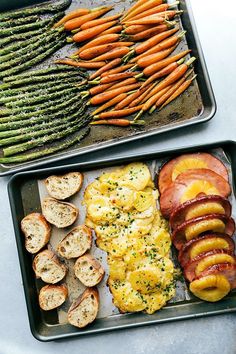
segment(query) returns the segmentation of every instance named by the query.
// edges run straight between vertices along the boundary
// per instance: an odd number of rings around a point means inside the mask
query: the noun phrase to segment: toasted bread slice
[[[21,229],[24,234],[25,238],[25,246],[28,252],[34,254],[36,253],[46,245],[49,241],[51,233],[51,227],[50,225],[42,214],[38,213],[31,213],[24,217],[21,222]]]
[[[33,261],[33,268],[35,272],[37,278],[41,278],[43,281],[47,283],[54,284],[60,281],[65,277],[67,270],[66,266],[63,263],[62,264],[58,258],[52,251],[49,250],[45,250],[40,252],[40,253],[36,255]]]
[[[97,315],[99,307],[99,294],[97,289],[95,288],[89,288],[84,291],[84,293],[70,306],[68,313],[68,320],[70,324],[79,328],[82,328],[86,326],[94,321]]]
[[[78,279],[86,286],[88,287],[92,287],[96,285],[103,279],[105,272],[103,268],[99,262],[93,257],[89,254],[85,254],[85,255],[78,258],[75,263],[74,268],[75,274]]]
[[[83,175],[79,172],[71,172],[64,175],[59,176],[55,176],[55,175],[49,177],[45,180],[45,184],[48,192],[50,196],[56,199],[60,200],[64,200],[70,197],[76,193],[80,190],[83,182]]]
[[[42,210],[43,214],[48,222],[54,225],[59,228],[62,228],[67,227],[73,224],[76,220],[78,216],[79,212],[75,205],[71,204],[72,203],[61,202],[53,198],[47,197],[49,198],[45,198],[42,204]]]
[[[65,237],[58,245],[57,251],[62,257],[67,258],[67,259],[80,257],[82,255],[91,248],[92,244],[92,234],[91,229],[84,225],[80,225],[71,230]]]
[[[39,304],[41,308],[45,311],[48,311],[56,308],[62,305],[65,301],[68,295],[68,291],[66,286],[64,285],[47,285],[42,288],[41,289],[39,295]]]

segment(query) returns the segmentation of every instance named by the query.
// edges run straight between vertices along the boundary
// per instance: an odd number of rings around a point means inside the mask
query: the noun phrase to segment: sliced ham
[[[227,250],[226,250],[229,254],[234,255],[235,248],[235,244],[233,240],[230,236],[224,234],[216,233],[211,233],[213,234],[208,234],[204,236],[202,236],[196,239],[193,239],[187,242],[182,248],[179,253],[178,258],[180,264],[183,269],[190,260],[190,253],[193,247],[200,243],[204,242],[204,240],[209,241],[207,240],[212,240],[212,241],[220,239],[222,239],[227,242],[228,246]]]
[[[174,183],[173,181],[168,188],[164,190],[160,197],[160,205],[161,211],[164,217],[169,218],[172,212],[181,204],[181,200],[184,194],[192,184],[197,181],[203,181],[208,183],[214,187],[217,191],[217,193],[213,193],[224,197],[230,196],[231,190],[229,183],[222,177],[218,174],[208,169],[190,169],[185,172],[181,173],[176,179]],[[208,194],[212,194],[212,192],[209,193],[202,191],[201,195]],[[197,194],[193,199],[198,196],[200,193]]]
[[[215,219],[222,221],[225,225],[224,233],[229,236],[232,236],[235,230],[235,223],[233,219],[229,218],[224,215],[216,214],[212,214],[208,215],[189,220],[185,222],[176,228],[172,234],[172,241],[175,247],[179,250],[185,245],[187,241],[186,238],[186,231],[188,227],[193,226],[202,222],[207,221],[211,221]],[[210,232],[216,232],[216,230],[212,230],[209,228],[209,229],[204,231],[204,233],[202,233],[198,234],[195,238],[196,238],[201,235],[206,234]]]
[[[236,288],[236,264],[227,263],[224,263],[215,265],[212,266],[207,268],[202,272],[200,276],[195,279],[199,279],[209,275],[221,275],[225,276],[228,280],[231,286],[231,290],[232,289]]]
[[[188,213],[194,208],[199,206],[202,204],[211,203],[215,203],[219,204],[223,207],[224,211],[224,215],[228,217],[231,215],[231,205],[227,198],[217,195],[204,195],[191,200],[189,200],[184,203],[180,205],[175,209],[173,211],[171,214],[170,219],[170,224],[172,229],[174,229],[184,222],[186,219]]]
[[[208,153],[194,153],[192,154],[184,154],[178,157],[171,160],[163,165],[159,174],[158,185],[160,193],[163,193],[164,190],[169,187],[172,182],[174,181],[175,177],[173,174],[174,169],[180,164],[182,165],[182,172],[183,172],[190,168],[192,169],[196,169],[200,166],[211,170],[220,175],[228,182],[228,173],[226,168],[222,162],[219,159]],[[196,164],[191,165],[187,161],[196,160]],[[186,161],[186,166],[185,166],[183,171],[184,161]],[[190,165],[190,167],[187,166]]]
[[[200,261],[206,260],[213,256],[218,255],[230,255],[228,256],[232,257],[232,263],[235,262],[235,257],[234,257],[224,250],[213,250],[208,252],[207,252],[196,257],[192,260],[187,263],[184,269],[184,275],[186,279],[190,282],[192,282],[197,276],[197,274],[195,272],[196,268],[198,265]],[[223,263],[218,263],[216,264],[221,264],[226,262],[221,262]]]

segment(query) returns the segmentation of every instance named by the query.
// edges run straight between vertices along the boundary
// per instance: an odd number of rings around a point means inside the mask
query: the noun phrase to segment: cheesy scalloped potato
[[[132,163],[122,168],[116,169],[109,173],[104,173],[86,188],[84,196],[84,202],[87,208],[86,225],[93,228],[96,234],[96,242],[98,247],[107,252],[108,256],[109,274],[108,284],[113,297],[113,302],[121,312],[133,312],[144,311],[151,314],[163,307],[175,294],[174,279],[174,266],[169,257],[171,242],[167,224],[161,215],[156,205],[159,194],[154,186],[149,169],[144,163]]]

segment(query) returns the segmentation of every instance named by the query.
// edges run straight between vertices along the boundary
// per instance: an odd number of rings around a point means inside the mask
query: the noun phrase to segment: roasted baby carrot
[[[146,122],[142,120],[136,121],[131,121],[124,119],[112,119],[108,120],[101,120],[95,121],[89,124],[92,125],[109,125],[116,126],[125,127],[133,125],[144,125],[145,123]]]
[[[124,15],[123,18],[126,18],[128,15],[129,14],[134,11],[134,10],[142,5],[147,1],[145,0],[139,0],[127,10]]]
[[[142,105],[136,107],[119,110],[114,110],[107,112],[100,113],[99,115],[93,117],[96,119],[106,119],[117,118],[131,115],[136,112],[141,110],[142,109]]]
[[[160,110],[172,101],[176,99],[179,96],[190,86],[192,82],[196,77],[198,75],[194,75],[191,79],[187,80],[178,87],[175,91],[162,105],[159,110]],[[156,105],[159,105],[160,103],[161,102],[157,102]]]
[[[142,106],[142,108],[135,118],[134,120],[140,119],[139,118],[143,113],[147,111],[154,105],[158,98],[159,98],[168,91],[171,86],[172,85],[170,85],[158,91],[155,86],[150,95],[151,97],[145,101],[145,102]]]
[[[133,20],[125,22],[125,25],[154,25],[163,23],[166,20],[172,19],[174,17],[178,14],[182,14],[183,11],[167,11],[163,13],[159,13],[155,15],[152,15],[137,19],[138,20]]]
[[[99,8],[88,10],[90,9],[84,8],[79,8],[73,11],[72,11],[66,15],[52,27],[55,28],[56,28],[68,21],[74,18],[75,18],[88,14],[93,11],[97,11],[98,9]]]
[[[132,77],[133,77],[138,73],[132,72],[125,72],[121,73],[112,74],[102,77],[100,80],[96,81],[89,81],[89,83],[94,84],[104,84],[111,83],[111,82],[123,80]]]
[[[134,78],[128,78],[128,79],[120,81],[121,82],[114,83],[114,85],[110,88],[113,89],[114,89],[122,87],[127,85],[131,85],[137,83],[137,80]],[[141,84],[140,85],[141,87]]]
[[[143,90],[145,91],[130,103],[129,107],[134,107],[140,104],[141,103],[143,103],[148,95],[153,89],[155,87],[156,83],[153,83],[153,84],[149,86],[151,87],[146,87],[146,90]],[[141,90],[141,87],[140,88]]]
[[[103,45],[108,43],[112,43],[117,41],[120,39],[120,35],[118,34],[108,34],[96,38],[90,41],[79,49],[73,54],[73,58],[76,58],[81,52],[85,50],[96,46]]]
[[[185,74],[188,69],[189,66],[194,62],[196,58],[192,56],[187,62],[182,64],[179,66],[163,80],[155,86],[151,93],[153,95],[148,100],[143,107],[143,108],[139,113],[135,119],[138,119],[144,111],[149,110],[161,96],[157,98],[157,94],[159,93],[174,83]]]
[[[131,94],[126,97],[115,106],[115,110],[120,110],[124,108],[128,107],[131,102],[138,97],[145,91],[149,88],[149,86],[147,87],[142,87],[135,92]]]
[[[126,70],[130,69],[133,65],[131,64],[127,64],[125,65],[121,65],[120,67],[113,69],[111,69],[101,74],[101,78],[102,77],[109,75],[115,74],[126,71]]]
[[[101,16],[111,10],[114,7],[110,6],[109,7],[103,6],[105,7],[102,7],[97,10],[83,16],[76,18],[74,18],[68,21],[64,24],[64,29],[68,31],[74,30],[75,29],[80,28],[81,25],[87,22],[97,18]]]
[[[166,66],[173,62],[177,61],[185,56],[192,51],[190,50],[186,50],[184,51],[166,59],[160,61],[151,65],[150,65],[143,70],[144,75],[146,76],[150,76]]]
[[[107,64],[103,61],[104,62],[95,62],[75,61],[71,59],[59,59],[54,62],[57,64],[62,64],[69,65],[77,67],[79,67],[87,69],[98,69],[103,67]]]
[[[138,88],[139,86],[140,88],[140,83],[136,83],[136,84],[129,85],[120,87],[120,88],[115,89],[104,92],[95,96],[90,99],[90,103],[93,105],[98,105],[106,102],[118,95],[119,95],[122,93],[128,92]]]
[[[151,76],[143,83],[142,87],[144,87],[148,85],[154,81],[158,79],[168,75],[169,74],[174,70],[181,64],[185,61],[184,60],[183,58],[176,62],[174,62],[168,65]]]
[[[110,43],[92,47],[93,48],[88,48],[80,52],[79,57],[83,60],[90,60],[95,58],[98,56],[111,51],[112,50],[119,47],[128,47],[134,44],[133,42],[113,42],[115,43]]]
[[[176,47],[176,45],[175,45],[171,47],[150,55],[144,56],[143,58],[139,59],[137,63],[138,67],[145,68],[153,64],[154,63],[156,63],[170,55],[174,50]]]
[[[114,34],[121,33],[121,32],[123,28],[123,26],[121,25],[118,25],[114,26],[106,30],[99,34],[96,38],[106,34]]]
[[[179,3],[179,1],[177,1],[171,4],[162,4],[154,7],[139,14],[133,17],[132,16],[132,20],[134,20],[151,15],[159,13],[164,12],[173,7],[178,5]]]
[[[90,39],[95,37],[96,36],[100,33],[116,24],[116,21],[112,21],[107,23],[93,27],[79,32],[75,34],[72,38],[74,42],[82,42]]]
[[[143,13],[145,11],[162,4],[164,2],[161,0],[151,0],[147,1],[142,1],[144,2],[132,10],[125,16],[123,21],[126,21],[130,19],[139,14]]]
[[[148,51],[158,44],[159,44],[167,38],[171,36],[171,38],[176,37],[176,43],[179,39],[179,37],[175,36],[172,36],[172,35],[178,31],[180,29],[177,27],[158,34],[138,45],[135,49],[135,53],[138,55],[139,55],[145,52],[147,54],[152,53],[148,52]],[[175,43],[171,44],[174,45]]]
[[[130,35],[134,35],[149,29],[150,29],[154,27],[151,25],[135,25],[131,26],[126,26],[122,32],[122,34]]]
[[[158,34],[168,30],[169,29],[173,28],[176,23],[177,22],[170,22],[170,23],[158,25],[159,26],[152,27],[139,33],[133,35],[129,35],[128,38],[130,40],[136,42],[138,42],[145,39],[148,39]]]
[[[148,58],[149,55],[150,59],[153,58],[153,62],[157,62],[159,60],[157,54],[157,58],[158,60],[155,60],[155,54],[156,54],[159,52],[172,47],[172,46],[176,46],[180,42],[183,37],[185,33],[185,31],[183,31],[176,35],[172,36],[155,45],[145,53],[142,54],[135,58],[130,62],[136,62],[136,60],[139,64],[138,65],[141,63],[143,58]],[[151,65],[151,63],[147,64],[150,65]]]
[[[105,65],[99,70],[92,74],[89,79],[92,80],[98,77],[103,73],[116,67],[122,63],[122,59],[120,58],[116,58],[118,59],[115,59]]]
[[[110,84],[106,84],[98,85],[89,89],[89,94],[92,96],[94,96],[101,93],[105,91],[113,86],[113,83],[108,83]]]
[[[162,16],[155,15],[151,15],[143,18],[132,21],[132,20],[128,22],[124,23],[127,25],[156,25],[160,24],[165,23],[165,18]]]
[[[105,110],[110,107],[114,106],[115,105],[119,102],[126,98],[128,95],[127,93],[123,93],[115,97],[109,101],[107,102],[103,105],[99,107],[94,111],[92,113],[93,117],[94,116]]]
[[[130,50],[129,48],[125,46],[120,46],[122,47],[115,48],[108,52],[104,54],[98,56],[91,60],[94,61],[104,61],[113,59],[117,58],[121,58],[123,57],[130,52]]]
[[[108,16],[103,18],[90,21],[86,22],[82,25],[80,27],[81,30],[84,30],[93,27],[112,21],[116,20],[122,15],[120,14],[115,14],[117,15]]]

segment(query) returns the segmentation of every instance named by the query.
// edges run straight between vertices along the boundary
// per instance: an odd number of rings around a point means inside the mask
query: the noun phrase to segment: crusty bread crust
[[[66,174],[57,176],[55,175],[49,176],[45,181],[45,185],[50,196],[56,199],[60,200],[64,200],[70,197],[75,194],[81,189],[83,181],[83,174],[79,172],[71,172]]]
[[[66,286],[67,285],[61,284],[63,285],[47,285],[42,288],[41,289],[39,293],[39,304],[41,308],[45,311],[48,311],[56,308],[62,305],[65,301],[68,295],[68,290]]]
[[[50,250],[45,250],[43,251],[42,251],[36,255],[33,261],[33,269],[37,278],[41,278],[44,282],[52,284],[54,284],[62,280],[65,276],[67,272],[67,267],[62,263],[60,261],[56,255],[55,253]]]
[[[58,245],[57,250],[59,254],[63,257],[68,259],[80,257],[82,255],[92,247],[92,233],[91,229],[84,225],[79,225],[71,230],[60,242]]]
[[[82,328],[86,326],[94,321],[97,315],[99,307],[99,294],[97,288],[88,288],[81,294],[75,302],[74,301],[68,311],[68,320],[70,324],[79,328]]]
[[[77,218],[79,213],[78,209],[74,204],[59,201],[53,198],[48,197],[43,200],[42,207],[42,211],[44,216],[48,222],[54,225],[59,228],[63,228],[67,227],[71,225],[75,222]]]
[[[105,272],[102,266],[99,262],[97,262],[99,261],[89,254],[85,254],[77,259],[74,266],[75,275],[84,285],[89,287],[93,287],[99,283],[100,283],[104,276]]]
[[[32,254],[34,254],[41,250],[49,241],[51,233],[51,227],[50,225],[42,214],[38,213],[31,213],[24,217],[21,222],[21,229],[24,234],[25,238],[25,247],[28,252]]]

